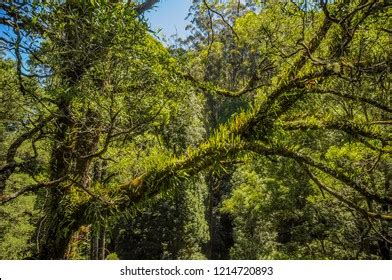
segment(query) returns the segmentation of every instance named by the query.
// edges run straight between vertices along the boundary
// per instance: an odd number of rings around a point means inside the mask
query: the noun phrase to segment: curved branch
[[[33,192],[43,188],[49,188],[58,185],[58,183],[63,182],[67,177],[68,176],[64,176],[60,178],[52,181],[38,183],[36,184],[27,186],[10,195],[0,195],[0,205],[2,205],[13,200],[22,195],[26,193]]]
[[[6,163],[0,169],[0,195],[4,193],[6,180],[8,179],[17,167],[23,164],[23,163],[20,164],[16,163],[14,159],[16,155],[18,149],[25,141],[29,139],[38,132],[54,118],[54,115],[52,115],[39,122],[34,128],[29,131],[22,134],[12,143],[8,149],[6,157]]]
[[[357,211],[365,217],[367,218],[371,218],[389,221],[392,221],[392,215],[377,213],[367,211],[358,206],[354,203],[345,198],[341,195],[331,189],[324,184],[306,167],[302,165],[302,166],[305,171],[309,176],[314,183],[321,189],[325,191],[330,194],[338,200],[342,202],[348,206],[348,207]]]
[[[331,129],[336,130],[343,131],[351,135],[359,135],[367,138],[376,139],[385,142],[391,141],[391,137],[386,136],[376,132],[366,127],[366,125],[361,125],[356,123],[343,120],[332,120],[324,121],[311,119],[313,120],[306,120],[292,121],[284,122],[282,126],[284,130],[298,130],[321,129]]]
[[[257,142],[247,143],[246,148],[249,150],[264,155],[276,155],[294,159],[296,161],[301,164],[306,164],[316,168],[325,173],[330,175],[341,182],[350,187],[365,197],[376,202],[381,203],[392,205],[392,197],[385,196],[381,196],[375,193],[370,192],[358,183],[354,181],[348,176],[343,173],[332,168],[308,156],[300,154],[296,152],[282,147],[272,148],[267,147],[261,143]]]
[[[222,96],[229,97],[240,97],[255,90],[270,85],[268,84],[263,84],[265,83],[255,85],[255,79],[251,79],[246,86],[242,89],[238,91],[232,91],[220,88],[217,87],[210,84],[211,83],[201,82],[197,81],[196,79],[189,74],[183,74],[180,76],[186,80],[190,82],[191,82],[192,86],[206,92],[212,93],[212,92]],[[272,65],[271,67],[267,69],[273,69]]]
[[[389,113],[392,113],[392,107],[390,107],[379,102],[378,101],[363,97],[353,95],[349,94],[349,93],[331,89],[316,89],[318,88],[311,90],[310,93],[325,94],[330,94],[347,99],[359,102],[365,103],[382,110]]]

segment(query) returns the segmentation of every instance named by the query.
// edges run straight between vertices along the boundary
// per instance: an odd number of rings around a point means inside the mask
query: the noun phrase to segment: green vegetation
[[[345,1],[220,1],[194,0],[190,12],[192,20],[189,38],[177,40],[175,46],[165,47],[150,32],[142,15],[160,0],[132,1],[32,1],[2,1],[0,8],[0,259],[375,259],[391,259],[392,225],[392,162],[391,154],[392,94],[392,4],[388,1],[365,0]]]

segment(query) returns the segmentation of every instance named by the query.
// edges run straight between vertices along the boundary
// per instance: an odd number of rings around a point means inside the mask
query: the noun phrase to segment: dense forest
[[[391,147],[392,103],[392,0],[290,1],[194,0],[189,12],[188,36],[165,44],[151,29],[145,13],[154,8],[159,13],[159,1],[73,0],[31,1],[0,1],[0,259],[391,259],[392,225],[392,151]]]

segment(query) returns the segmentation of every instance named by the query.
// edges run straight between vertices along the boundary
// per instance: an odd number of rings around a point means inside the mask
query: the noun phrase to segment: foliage
[[[165,259],[243,258],[258,259],[390,259],[391,196],[391,46],[390,42],[392,5],[385,1],[194,1],[190,11],[192,17],[191,36],[168,49],[150,34],[141,14],[160,1],[32,1],[0,2],[0,121],[0,172],[1,258],[78,259],[134,258]]]

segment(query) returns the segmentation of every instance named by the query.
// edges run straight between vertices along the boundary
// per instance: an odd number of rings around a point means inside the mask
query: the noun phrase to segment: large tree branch
[[[150,198],[173,187],[179,179],[187,179],[205,169],[215,164],[221,164],[221,160],[235,157],[242,149],[242,144],[233,144],[221,145],[217,143],[210,143],[210,145],[205,144],[205,148],[188,152],[188,155],[170,163],[162,169],[149,171],[149,172],[130,180],[120,186],[120,188],[126,196],[125,205],[131,205],[137,203],[146,198]]]
[[[305,87],[308,80],[314,78],[324,79],[334,73],[325,69],[316,73],[304,75],[298,75],[308,60],[308,55],[314,53],[326,36],[332,24],[331,20],[325,17],[324,21],[315,36],[311,39],[303,53],[299,56],[291,69],[280,81],[277,86],[271,89],[265,101],[254,109],[235,118],[225,126],[221,130],[227,129],[227,138],[234,137],[239,135],[246,139],[254,138],[254,134],[263,134],[267,128],[273,124],[278,116],[290,109],[306,92]],[[169,178],[174,178],[183,172],[190,175],[201,170],[201,169],[206,168],[214,162],[222,160],[226,155],[218,152],[217,146],[209,146],[209,148],[197,154],[197,156],[185,158],[176,163],[170,164],[164,169],[147,173],[133,179],[122,185],[121,189],[128,193],[129,202],[135,203],[144,197],[154,195],[162,191],[169,186],[168,182]],[[255,145],[246,145],[246,147],[224,148],[227,153],[237,154],[240,150],[252,150],[265,155],[277,155],[292,158],[302,163],[306,163],[319,169],[351,187],[366,197],[379,202],[392,204],[392,198],[380,196],[367,190],[362,186],[344,174],[310,158],[285,149],[269,149],[253,146]],[[229,93],[223,90],[222,95],[235,96],[240,93]],[[202,145],[208,145],[209,141]]]
[[[259,142],[246,143],[240,142],[235,145],[223,145],[218,146],[212,145],[203,150],[203,152],[198,152],[193,155],[188,156],[168,164],[167,166],[159,170],[152,170],[121,185],[120,188],[126,196],[117,206],[121,208],[130,206],[136,204],[145,199],[151,198],[158,194],[166,191],[178,183],[179,180],[184,180],[213,165],[218,164],[228,158],[234,158],[242,151],[250,151],[265,156],[280,156],[293,159],[300,164],[311,166],[329,175],[361,194],[364,198],[372,200],[379,203],[392,205],[392,197],[383,196],[370,191],[343,172],[332,168],[323,163],[305,155],[300,154],[294,151],[280,147],[274,148],[269,147]],[[369,214],[376,218],[386,218],[375,214]]]

